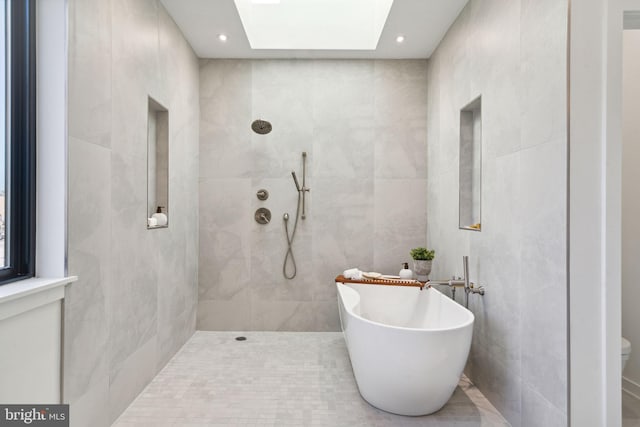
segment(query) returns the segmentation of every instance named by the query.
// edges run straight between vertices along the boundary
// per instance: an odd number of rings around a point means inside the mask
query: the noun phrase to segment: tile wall
[[[71,404],[71,426],[109,426],[195,331],[197,295],[198,207],[197,185],[198,157],[199,83],[197,58],[177,27],[157,0],[69,0],[69,274],[79,276],[79,281],[69,287],[65,301],[64,360],[64,401]],[[170,163],[169,191],[171,224],[168,229],[150,230],[146,229],[147,173],[147,96],[153,97],[169,109]]]
[[[340,327],[333,279],[348,267],[397,274],[412,247],[425,245],[427,197],[426,188],[427,60],[200,60],[200,241],[198,330],[253,330],[336,331]],[[292,281],[283,277],[282,266],[287,248],[282,217],[286,211],[293,219],[298,198],[291,175],[292,169],[302,179],[302,152],[308,152],[307,185],[312,188],[307,198],[307,219],[299,222],[293,247],[299,273]],[[268,135],[254,134],[249,126],[255,118],[271,121],[274,130]],[[254,211],[261,206],[272,210],[272,222],[264,227],[254,222]],[[256,198],[257,190],[267,188],[271,197],[263,203]]]
[[[487,287],[484,298],[472,296],[470,307],[476,316],[473,342],[466,374],[514,426],[564,426],[567,422],[567,241],[567,161],[566,82],[567,2],[559,0],[532,1],[470,0],[429,61],[428,154],[428,242],[438,253],[432,275],[447,277],[453,274],[462,275],[462,255],[470,255],[470,279]],[[458,196],[459,110],[482,94],[482,232],[458,230]]]

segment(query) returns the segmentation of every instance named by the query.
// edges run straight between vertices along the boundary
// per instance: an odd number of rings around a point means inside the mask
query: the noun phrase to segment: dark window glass
[[[35,267],[35,186],[36,108],[35,37],[35,0],[0,0],[0,45],[3,50],[0,56],[0,78],[4,83],[0,89],[0,95],[3,100],[0,117],[0,133],[5,136],[0,142],[0,284],[33,276]]]

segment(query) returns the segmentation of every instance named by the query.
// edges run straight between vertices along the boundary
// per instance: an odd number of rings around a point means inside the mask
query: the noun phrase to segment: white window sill
[[[32,278],[23,280],[0,286],[0,320],[8,318],[35,308],[64,298],[64,287],[69,284],[77,280],[76,276],[60,278]]]

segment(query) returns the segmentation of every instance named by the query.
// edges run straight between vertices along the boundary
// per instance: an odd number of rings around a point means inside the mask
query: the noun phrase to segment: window
[[[35,266],[35,184],[36,117],[35,26],[35,0],[0,0],[0,50],[0,81],[4,81],[5,85],[0,85],[0,96],[4,101],[0,109],[0,135],[5,135],[0,141],[0,284],[34,276]]]

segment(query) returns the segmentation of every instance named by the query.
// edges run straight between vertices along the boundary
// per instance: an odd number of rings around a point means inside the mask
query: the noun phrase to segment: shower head
[[[251,125],[252,130],[256,133],[259,134],[264,135],[270,133],[272,129],[272,126],[270,122],[263,120],[258,119],[254,121]]]
[[[294,170],[291,173],[294,180],[294,181],[297,191],[301,191],[301,188],[298,181],[297,177]]]
[[[288,213],[284,213],[283,218],[284,221],[288,221],[289,219],[289,215]]]

